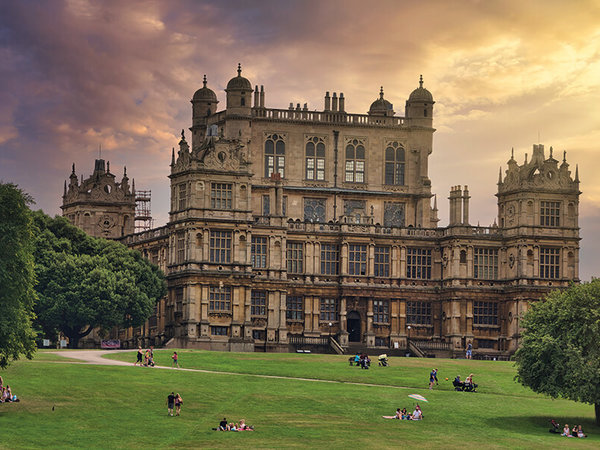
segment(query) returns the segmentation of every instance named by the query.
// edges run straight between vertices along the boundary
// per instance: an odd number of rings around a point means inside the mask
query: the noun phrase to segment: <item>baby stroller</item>
[[[383,354],[378,356],[378,365],[383,367],[387,367],[389,365],[388,363],[388,359],[387,354]]]
[[[476,387],[477,389],[478,385],[474,383],[465,383],[464,386],[464,391],[467,392],[476,392]]]

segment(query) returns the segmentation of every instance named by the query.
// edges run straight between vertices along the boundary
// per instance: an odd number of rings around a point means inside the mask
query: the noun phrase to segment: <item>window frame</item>
[[[286,321],[304,321],[304,296],[289,296],[289,294],[286,298]]]
[[[331,298],[319,298],[319,306],[320,314],[319,316],[320,322],[339,322],[339,303],[337,299]]]
[[[231,310],[232,305],[231,301],[232,291],[231,286],[209,285],[209,313],[232,313],[232,308]]]
[[[340,261],[340,245],[335,243],[321,243],[321,258],[320,262],[321,270],[321,275],[339,275]]]
[[[539,277],[543,279],[559,279],[561,271],[561,249],[556,247],[540,247],[539,252]]]
[[[389,278],[391,271],[391,246],[380,246],[376,245],[374,249],[374,277],[380,277]],[[381,260],[383,257],[383,261]]]
[[[498,326],[499,320],[499,302],[495,301],[473,301],[473,326]]]
[[[211,230],[209,234],[209,262],[216,264],[226,264],[231,263],[233,235],[232,231],[226,230]]]
[[[402,144],[396,141],[388,143],[384,151],[384,185],[391,186],[404,186],[406,179],[406,150]]]
[[[252,289],[251,292],[251,317],[267,317],[267,291],[261,290],[256,290]]]
[[[431,279],[432,265],[432,252],[431,248],[417,247],[406,247],[406,278],[418,280],[420,279],[429,280]],[[410,254],[414,252],[416,254]]]
[[[432,302],[428,301],[406,301],[406,324],[413,326],[429,326],[433,324],[432,307]]]
[[[268,237],[264,236],[252,236],[251,241],[251,264],[254,269],[263,269],[267,268],[268,264]]]
[[[378,299],[373,301],[373,322],[383,324],[389,324],[389,300],[384,300]]]
[[[368,275],[368,248],[367,244],[353,243],[348,243],[348,274],[354,276],[364,276]]]
[[[286,268],[288,274],[304,274],[304,242],[288,241],[286,244]]]
[[[211,182],[211,196],[210,200],[211,204],[211,209],[231,210],[233,206],[232,198],[233,199],[233,183],[221,183]]]

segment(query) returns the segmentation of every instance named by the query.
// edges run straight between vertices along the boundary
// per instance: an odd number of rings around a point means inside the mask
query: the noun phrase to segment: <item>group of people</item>
[[[472,373],[468,376],[467,376],[464,382],[460,380],[460,375],[457,375],[453,382],[456,391],[476,392],[475,391],[478,385],[473,382],[473,375]]]
[[[0,403],[14,402],[18,402],[19,400],[17,396],[13,394],[9,385],[4,386],[4,383],[2,378],[0,375]]]
[[[146,367],[152,367],[155,365],[154,362],[153,346],[150,346],[150,348],[144,351],[140,345],[137,352],[137,359],[134,365],[138,365]]]
[[[213,430],[224,431],[254,431],[254,427],[246,424],[244,419],[242,419],[237,423],[228,423],[227,419],[223,417],[223,419],[220,423],[218,428],[214,428]]]
[[[181,407],[183,403],[183,399],[179,393],[176,394],[173,392],[167,396],[168,415],[173,416],[173,411],[175,408],[175,416],[179,416],[181,412]]]
[[[572,428],[569,428],[569,424],[565,424],[563,428],[562,433],[560,431],[560,424],[553,419],[549,422],[551,423],[551,427],[548,432],[559,434],[560,432],[562,436],[568,437],[572,437],[585,438],[588,436],[584,433],[582,425],[576,425]]]
[[[366,353],[357,353],[354,357],[350,357],[349,360],[350,366],[354,364],[361,367],[361,369],[369,369],[371,363],[371,359],[369,357]],[[386,361],[386,366],[387,364],[387,359]]]
[[[388,419],[409,420],[423,420],[423,415],[419,404],[416,404],[414,411],[412,413],[408,412],[406,408],[402,409],[398,408],[394,416],[381,416]]]

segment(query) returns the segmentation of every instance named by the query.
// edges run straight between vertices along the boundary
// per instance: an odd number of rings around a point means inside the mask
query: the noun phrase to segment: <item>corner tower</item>
[[[195,92],[191,101],[192,105],[192,126],[190,130],[192,134],[192,148],[198,147],[203,141],[206,134],[208,117],[212,116],[217,110],[217,106],[218,102],[217,97],[214,91],[207,87],[207,78],[204,74],[203,87],[199,89]]]
[[[110,173],[110,165],[102,159],[96,159],[93,174],[79,183],[74,163],[68,186],[65,180],[62,209],[63,215],[73,224],[82,229],[91,236],[115,239],[133,233],[136,206],[135,199],[135,188],[130,188],[125,168],[121,181],[117,182],[114,174]]]

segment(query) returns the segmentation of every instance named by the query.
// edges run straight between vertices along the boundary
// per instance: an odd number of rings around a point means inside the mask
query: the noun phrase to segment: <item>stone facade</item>
[[[561,164],[535,144],[532,159],[519,165],[512,156],[498,182],[498,222],[489,228],[469,224],[469,188],[455,185],[450,191],[450,225],[439,228],[436,203],[428,176],[428,158],[432,151],[434,98],[421,81],[405,103],[404,117],[397,116],[382,89],[366,115],[346,113],[344,94],[325,94],[323,111],[309,111],[307,105],[280,109],[265,108],[265,88],[253,85],[239,73],[226,85],[227,108],[217,112],[217,97],[206,83],[192,97],[191,145],[182,132],[178,151],[172,153],[170,218],[167,226],[121,238],[124,243],[139,250],[164,270],[168,279],[168,296],[157,305],[157,314],[141,329],[118,330],[118,337],[133,346],[139,342],[210,349],[283,351],[328,344],[331,335],[344,349],[366,348],[387,353],[410,351],[419,354],[461,355],[468,342],[473,342],[476,354],[507,358],[518,347],[519,319],[531,301],[578,280],[579,227],[578,220],[579,179],[571,176],[565,155]]]
[[[125,169],[121,181],[117,182],[114,174],[110,173],[110,168],[103,159],[96,160],[93,174],[84,180],[82,175],[80,183],[75,172],[74,163],[68,183],[65,181],[62,206],[63,214],[70,222],[79,227],[92,236],[114,239],[134,233],[135,205],[135,188],[130,188],[129,181]]]

